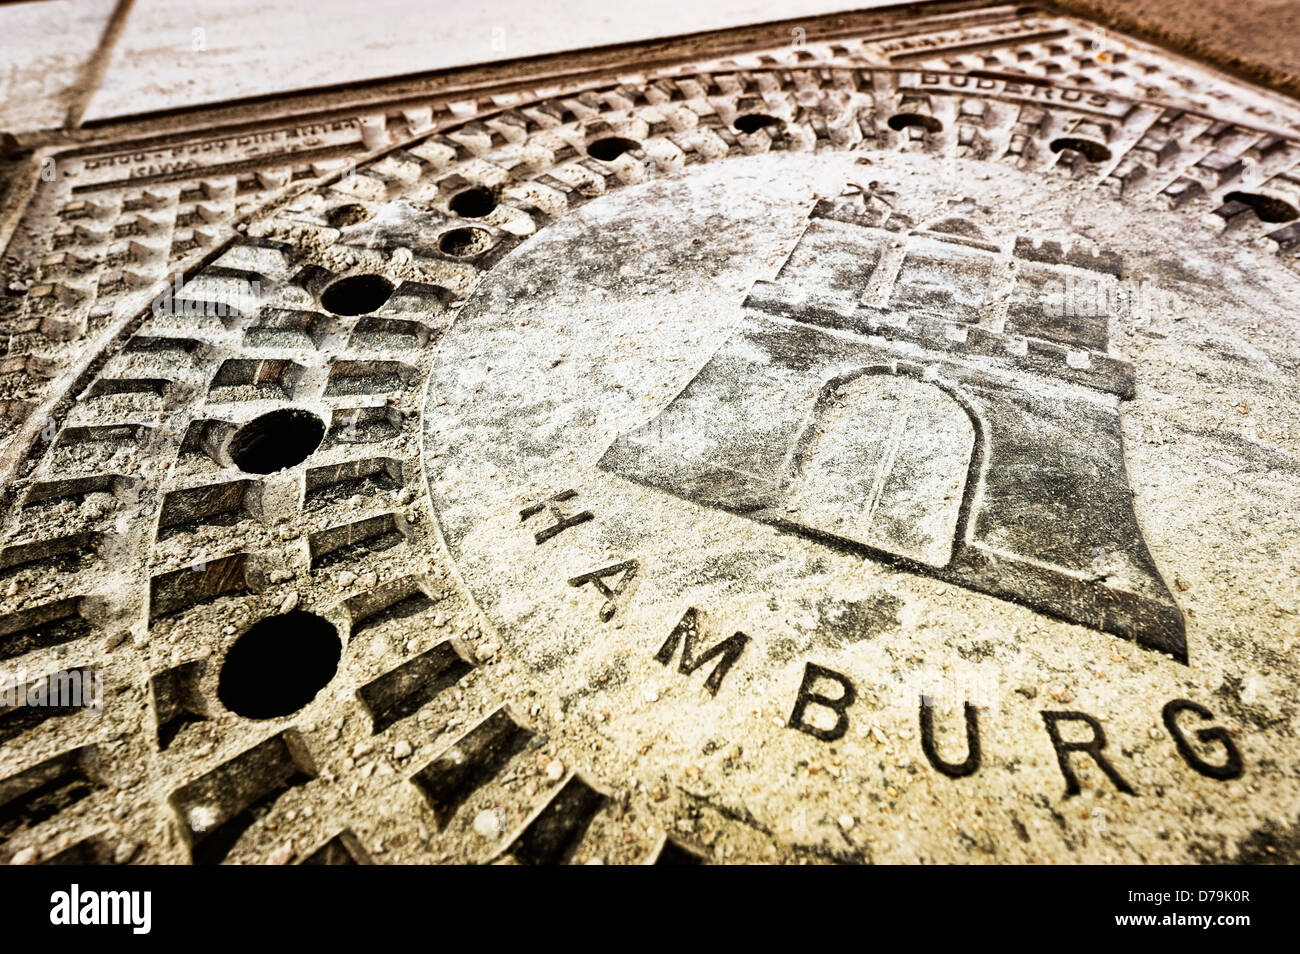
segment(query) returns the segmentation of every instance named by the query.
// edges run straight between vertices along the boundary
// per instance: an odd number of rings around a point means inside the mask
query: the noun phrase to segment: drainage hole
[[[492,234],[485,229],[474,227],[460,227],[444,233],[438,238],[438,247],[441,252],[451,256],[464,258],[476,256],[487,250],[492,244]]]
[[[944,126],[941,121],[932,116],[916,113],[899,113],[890,117],[887,123],[890,128],[896,131],[901,131],[908,128],[919,128],[930,133],[939,133]]]
[[[1093,163],[1102,162],[1110,159],[1112,154],[1108,146],[1096,141],[1072,137],[1064,137],[1053,140],[1050,144],[1050,149],[1054,152],[1058,153],[1064,150],[1071,150],[1084,156],[1088,161]]]
[[[334,208],[329,214],[328,218],[332,227],[343,228],[359,224],[368,220],[372,217],[372,213],[364,204],[350,203]]]
[[[324,308],[336,315],[353,316],[370,313],[382,306],[394,292],[394,285],[384,277],[376,274],[362,274],[339,279],[325,288],[321,296],[321,303]]]
[[[236,430],[229,446],[230,457],[236,466],[247,473],[268,474],[298,465],[308,458],[320,445],[326,430],[323,420],[313,413],[298,409],[281,409],[259,416]]]
[[[1250,207],[1261,221],[1268,223],[1278,223],[1290,221],[1300,217],[1300,211],[1289,203],[1279,199],[1255,193],[1241,192],[1230,192],[1225,197],[1225,202],[1238,202]]]
[[[453,195],[449,201],[449,207],[452,212],[461,217],[474,218],[486,216],[494,210],[497,204],[496,197],[492,190],[482,187],[473,187],[461,191]]]
[[[336,673],[341,653],[341,642],[336,628],[324,618],[307,612],[295,611],[262,619],[241,635],[227,653],[219,676],[217,697],[228,710],[249,719],[269,719],[289,715],[305,707],[329,683]]]
[[[601,161],[611,161],[629,151],[641,148],[639,143],[630,139],[619,137],[605,137],[594,141],[588,144],[587,151],[590,156]]]
[[[738,131],[745,134],[751,134],[763,128],[779,127],[783,125],[782,121],[771,115],[759,113],[752,113],[738,116],[732,125]]]

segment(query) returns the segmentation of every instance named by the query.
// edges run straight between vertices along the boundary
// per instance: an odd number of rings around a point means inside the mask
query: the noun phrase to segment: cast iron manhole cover
[[[305,116],[131,123],[92,142],[37,149],[27,161],[34,191],[10,244],[0,648],[9,694],[0,715],[0,830],[6,858],[71,861],[230,862],[1180,861],[1296,860],[1297,754],[1297,395],[1300,106],[1078,21],[997,7],[977,14],[869,22],[853,36],[800,35],[772,48],[526,81],[338,104]],[[100,705],[38,704],[77,681]]]

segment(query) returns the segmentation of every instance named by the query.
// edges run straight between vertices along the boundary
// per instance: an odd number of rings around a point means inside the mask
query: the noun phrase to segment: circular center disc
[[[1236,704],[1221,687],[1269,679],[1228,662],[1230,643],[1289,596],[1226,587],[1207,554],[1263,568],[1295,540],[1266,529],[1288,511],[1282,488],[1263,477],[1242,490],[1231,475],[1260,464],[1235,408],[1239,391],[1294,413],[1294,396],[1266,380],[1244,382],[1248,329],[1296,291],[1290,274],[1222,248],[1211,229],[1167,213],[1141,213],[1003,168],[923,156],[781,155],[734,160],[609,195],[556,223],[494,267],[443,339],[427,390],[424,456],[430,491],[447,544],[470,591],[561,719],[590,737],[593,767],[602,777],[737,816],[822,851],[855,853],[845,830],[870,802],[908,819],[884,853],[913,858],[952,824],[949,809],[974,790],[994,799],[998,826],[1015,827],[1018,800],[1074,787],[1057,756],[1073,742],[1108,736],[1109,751],[1173,750],[1160,707],[1184,696],[1213,710]],[[1096,759],[1079,773],[1135,838],[1156,843],[1154,819],[1197,785],[1159,801],[1122,800],[1122,790],[1169,783],[1170,779],[1108,777]],[[1216,496],[1229,486],[1258,516],[1258,546],[1242,545],[1242,527]],[[1214,323],[1203,322],[1205,296],[1215,298]]]

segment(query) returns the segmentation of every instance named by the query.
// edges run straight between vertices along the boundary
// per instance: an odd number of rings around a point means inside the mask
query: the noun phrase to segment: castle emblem
[[[1133,511],[1124,460],[1118,404],[1133,395],[1133,367],[1108,353],[1109,326],[1123,269],[1117,256],[1020,237],[999,242],[960,217],[921,227],[857,194],[819,203],[775,282],[757,282],[746,302],[744,322],[656,418],[613,441],[600,467],[704,505],[719,507],[850,552],[995,596],[1186,659],[1184,620],[1145,545]],[[1089,308],[1062,306],[1062,289],[1090,288]]]

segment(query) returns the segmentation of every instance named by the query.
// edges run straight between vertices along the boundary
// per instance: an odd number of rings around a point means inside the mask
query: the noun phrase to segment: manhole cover
[[[8,859],[185,862],[1149,862],[1297,860],[1297,434],[1300,107],[1073,19],[1004,10],[867,25],[851,36],[798,35],[792,44],[465,90],[380,93],[287,121],[270,114],[128,123],[92,142],[41,146],[27,160],[34,191],[10,244],[1,652],[8,690],[0,716],[0,832]]]

